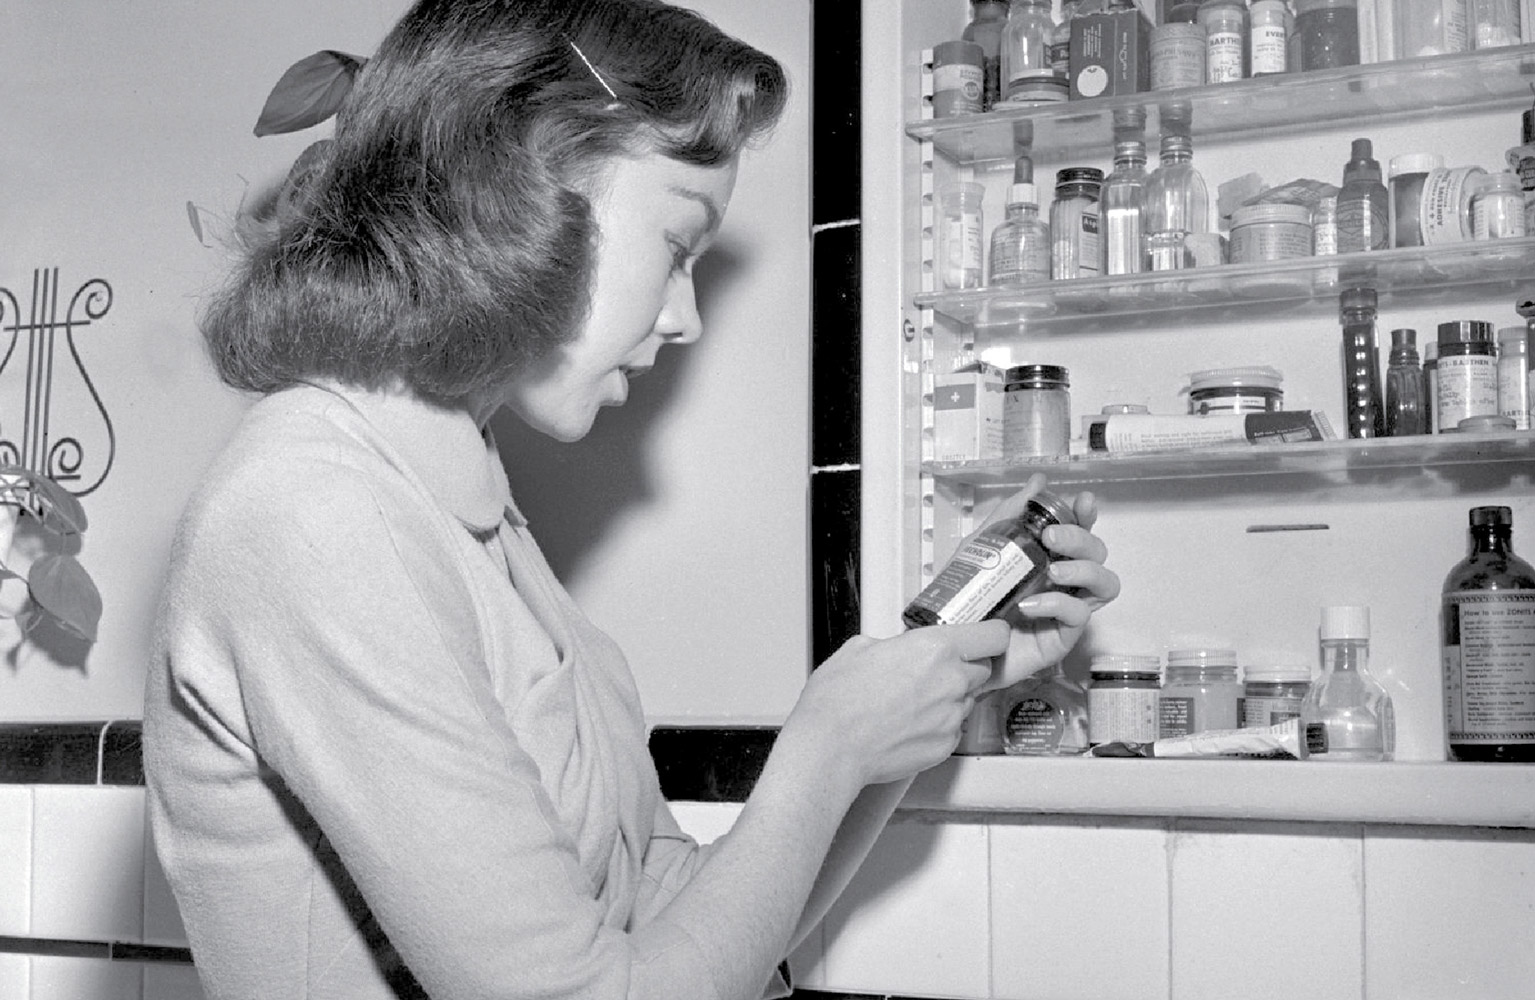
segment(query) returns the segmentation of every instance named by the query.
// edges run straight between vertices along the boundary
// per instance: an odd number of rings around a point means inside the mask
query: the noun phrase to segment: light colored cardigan
[[[634,683],[619,649],[581,614],[551,572],[513,505],[498,456],[469,417],[401,397],[308,386],[268,396],[253,407],[183,515],[159,617],[145,705],[144,754],[154,840],[179,905],[209,1000],[374,1000],[378,998],[710,998],[730,957],[710,953],[707,926],[681,926],[659,914],[703,858],[699,847],[679,830],[659,792]]]

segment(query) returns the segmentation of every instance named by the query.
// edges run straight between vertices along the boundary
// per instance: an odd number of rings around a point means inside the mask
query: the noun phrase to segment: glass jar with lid
[[[1209,648],[1169,650],[1159,700],[1159,738],[1190,735],[1199,732],[1238,729],[1238,706],[1242,691],[1235,651],[1231,649]]]
[[[1309,689],[1312,672],[1308,665],[1275,664],[1271,665],[1250,665],[1245,668],[1243,693],[1240,704],[1240,728],[1261,728],[1299,717],[1301,705]]]
[[[1158,738],[1161,658],[1154,654],[1100,654],[1093,656],[1090,667],[1090,686],[1088,692],[1088,742],[1092,746],[1115,741],[1147,743]]]
[[[1360,60],[1357,0],[1294,0],[1294,27],[1290,39],[1289,70],[1306,71],[1358,65]]]
[[[1185,390],[1189,396],[1188,413],[1196,415],[1215,413],[1250,413],[1277,412],[1283,410],[1283,374],[1273,367],[1264,365],[1190,372],[1188,385]]]
[[[1008,459],[1064,458],[1069,455],[1071,428],[1070,399],[1068,370],[1060,365],[1027,364],[1006,368],[1003,398],[1003,428],[1004,456]]]

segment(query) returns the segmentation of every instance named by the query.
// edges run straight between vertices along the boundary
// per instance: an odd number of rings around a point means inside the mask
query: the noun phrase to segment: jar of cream
[[[1238,208],[1233,212],[1230,235],[1230,263],[1267,262],[1312,256],[1313,247],[1313,229],[1310,209],[1303,205],[1285,204],[1257,204]]]

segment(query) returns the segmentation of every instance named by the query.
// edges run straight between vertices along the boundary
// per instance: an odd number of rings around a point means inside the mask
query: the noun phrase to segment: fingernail
[[[1052,563],[1047,566],[1047,571],[1051,579],[1055,580],[1059,580],[1063,578],[1065,574],[1065,570],[1063,566],[1058,563]]]
[[[1041,597],[1037,595],[1023,599],[1017,603],[1017,607],[1022,610],[1030,610],[1038,607],[1043,603]]]

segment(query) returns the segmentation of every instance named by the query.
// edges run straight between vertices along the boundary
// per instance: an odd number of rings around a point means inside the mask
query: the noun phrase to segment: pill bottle
[[[1146,743],[1158,738],[1161,660],[1158,655],[1134,654],[1101,654],[1093,656],[1090,666],[1090,686],[1088,690],[1088,712],[1089,744],[1094,745],[1115,741]]]
[[[1166,90],[1202,86],[1206,77],[1206,29],[1198,23],[1172,21],[1152,29],[1149,43],[1150,63],[1150,82],[1152,90]]]
[[[1531,426],[1531,388],[1528,328],[1523,326],[1498,329],[1499,414],[1515,421],[1515,429],[1528,430]]]
[[[1524,200],[1520,179],[1512,172],[1500,171],[1483,175],[1474,182],[1471,207],[1474,239],[1480,240],[1521,237],[1525,236]]]
[[[1003,424],[1004,458],[1011,459],[1055,458],[1068,456],[1071,430],[1069,375],[1067,368],[1053,365],[1030,364],[1009,367],[1005,374],[1003,401]]]
[[[1248,50],[1249,72],[1252,77],[1286,73],[1288,40],[1292,30],[1293,17],[1285,0],[1253,0],[1249,8],[1250,25]]]
[[[1274,412],[1283,410],[1282,373],[1269,365],[1207,370],[1190,373],[1186,391],[1189,398],[1188,413],[1198,415],[1214,413],[1236,414]]]
[[[933,48],[933,86],[932,105],[934,117],[947,117],[956,115],[978,113],[983,110],[983,101],[985,77],[985,53],[980,45],[970,41],[954,40],[941,43]]]
[[[1247,77],[1246,62],[1248,35],[1248,12],[1244,0],[1203,0],[1197,13],[1197,23],[1204,27],[1206,35],[1206,71],[1205,82],[1213,84],[1237,81]]]
[[[1312,214],[1313,238],[1313,255],[1318,256],[1336,255],[1338,251],[1337,234],[1337,194],[1322,196]]]
[[[1492,323],[1468,320],[1440,323],[1437,328],[1438,357],[1436,371],[1437,420],[1440,429],[1457,428],[1467,417],[1498,416],[1498,371],[1494,329]]]
[[[1209,730],[1238,729],[1238,703],[1242,693],[1235,651],[1230,649],[1181,649],[1169,651],[1159,699],[1159,738],[1188,735]]]
[[[1102,170],[1094,167],[1072,167],[1058,171],[1054,195],[1049,214],[1049,231],[1051,239],[1051,278],[1059,280],[1096,277],[1101,273],[1102,259],[1100,228],[1100,196],[1104,175]]]
[[[1425,180],[1420,205],[1420,216],[1424,245],[1429,246],[1464,242],[1473,239],[1474,231],[1471,210],[1472,197],[1476,186],[1486,171],[1478,166],[1432,169]]]
[[[957,290],[978,288],[982,286],[983,248],[982,202],[985,188],[979,183],[960,183],[944,189],[939,194],[939,209],[937,258],[941,284],[944,289]]]
[[[1421,219],[1421,206],[1424,184],[1430,171],[1443,167],[1443,159],[1439,154],[1425,153],[1409,153],[1392,157],[1388,163],[1388,224],[1391,247],[1422,246],[1423,242]]]
[[[1149,407],[1143,404],[1125,403],[1103,405],[1099,414],[1091,414],[1081,417],[1081,436],[1084,441],[1091,439],[1094,425],[1106,422],[1107,417],[1120,414],[1146,414],[1150,412]]]
[[[961,546],[948,563],[903,611],[902,620],[909,628],[940,624],[962,624],[1006,616],[1016,602],[1047,589],[1049,582],[1047,568],[1053,557],[1043,544],[1042,533],[1055,524],[1077,524],[1075,512],[1068,503],[1053,493],[1044,490],[1030,497],[1024,511],[1015,518],[988,526]]]
[[[1309,689],[1311,674],[1311,667],[1303,665],[1249,665],[1244,670],[1243,693],[1240,704],[1240,728],[1261,728],[1299,717],[1301,705]]]
[[[1267,262],[1312,256],[1313,247],[1312,213],[1305,205],[1276,203],[1248,205],[1237,209],[1232,214],[1230,237],[1230,257],[1232,263],[1250,263]]]

